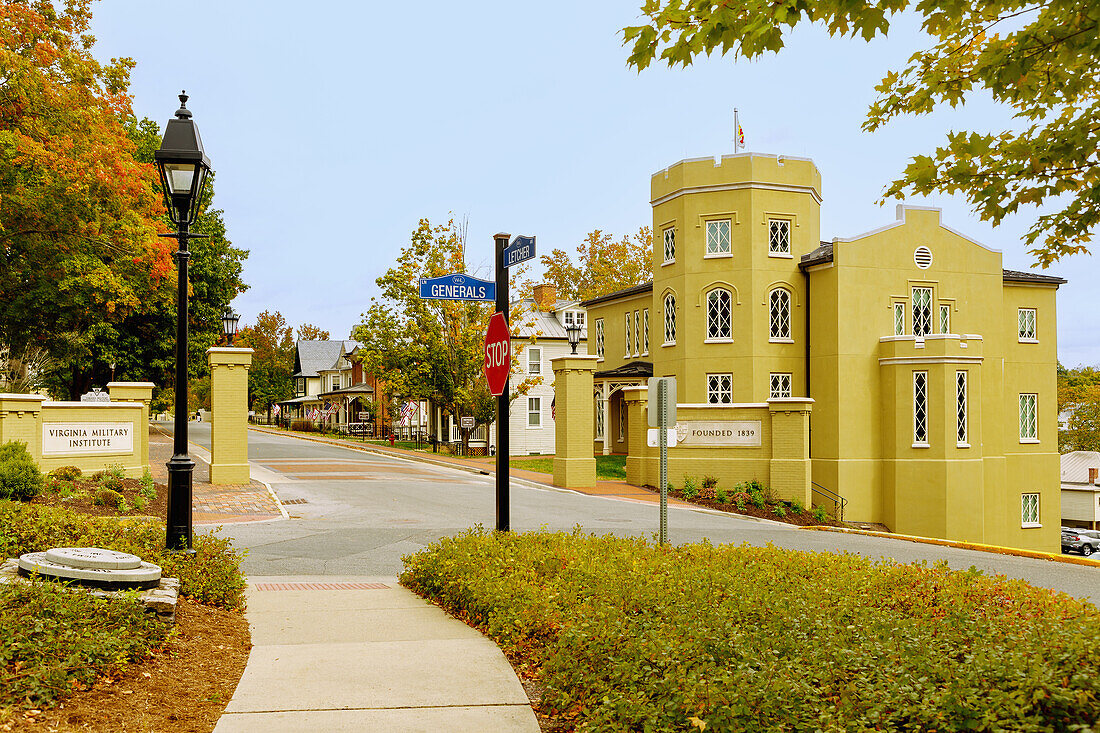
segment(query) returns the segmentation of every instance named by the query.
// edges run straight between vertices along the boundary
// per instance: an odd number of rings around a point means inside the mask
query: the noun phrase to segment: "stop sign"
[[[507,322],[502,312],[496,312],[491,316],[485,336],[485,352],[484,371],[488,384],[490,392],[493,396],[502,396],[509,374],[511,365],[510,338]]]

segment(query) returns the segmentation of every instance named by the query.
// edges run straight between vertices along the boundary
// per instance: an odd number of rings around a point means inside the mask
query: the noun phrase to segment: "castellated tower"
[[[819,247],[821,186],[820,172],[810,159],[745,153],[721,157],[683,160],[651,176],[651,203],[653,207],[653,317],[651,347],[654,376],[676,376],[680,403],[705,403],[716,394],[729,393],[733,403],[762,403],[777,391],[793,397],[807,397],[807,307],[805,277],[799,269],[799,259]]]

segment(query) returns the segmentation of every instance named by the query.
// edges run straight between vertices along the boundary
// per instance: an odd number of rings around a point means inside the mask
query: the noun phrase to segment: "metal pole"
[[[740,131],[738,111],[736,107],[734,110],[734,151],[736,155],[739,151]]]
[[[496,468],[496,502],[497,530],[504,532],[510,531],[509,506],[509,416],[510,402],[509,397],[510,387],[508,379],[505,384],[502,394],[497,398],[497,445]],[[506,322],[509,317],[509,271],[505,265],[503,253],[509,242],[510,236],[506,234],[496,234],[495,239],[495,264],[496,310],[502,313]],[[510,360],[511,352],[509,343],[508,357]]]
[[[188,251],[189,223],[181,222],[178,227],[177,239],[179,248],[176,254],[178,265],[176,369],[174,432],[174,454],[167,463],[168,485],[166,549],[192,552],[192,487],[194,463],[188,454],[188,423],[189,415],[187,398],[188,386],[188,312],[187,294],[189,249]]]
[[[668,401],[667,380],[661,379],[658,383],[658,412],[659,446],[660,514],[659,542],[662,546],[667,544],[667,515],[668,455],[667,451]]]

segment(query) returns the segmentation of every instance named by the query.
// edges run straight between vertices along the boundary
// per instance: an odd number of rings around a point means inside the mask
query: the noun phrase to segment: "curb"
[[[1094,568],[1100,568],[1100,562],[1089,559],[1036,551],[978,543],[947,540],[866,530],[826,526],[803,526],[802,530],[855,534],[908,541],[984,552],[1079,565]]]

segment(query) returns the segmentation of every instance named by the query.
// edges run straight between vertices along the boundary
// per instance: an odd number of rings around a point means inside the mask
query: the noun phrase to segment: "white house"
[[[1089,529],[1100,529],[1100,469],[1100,453],[1091,451],[1075,451],[1061,455],[1061,502],[1062,524],[1066,526]]]

